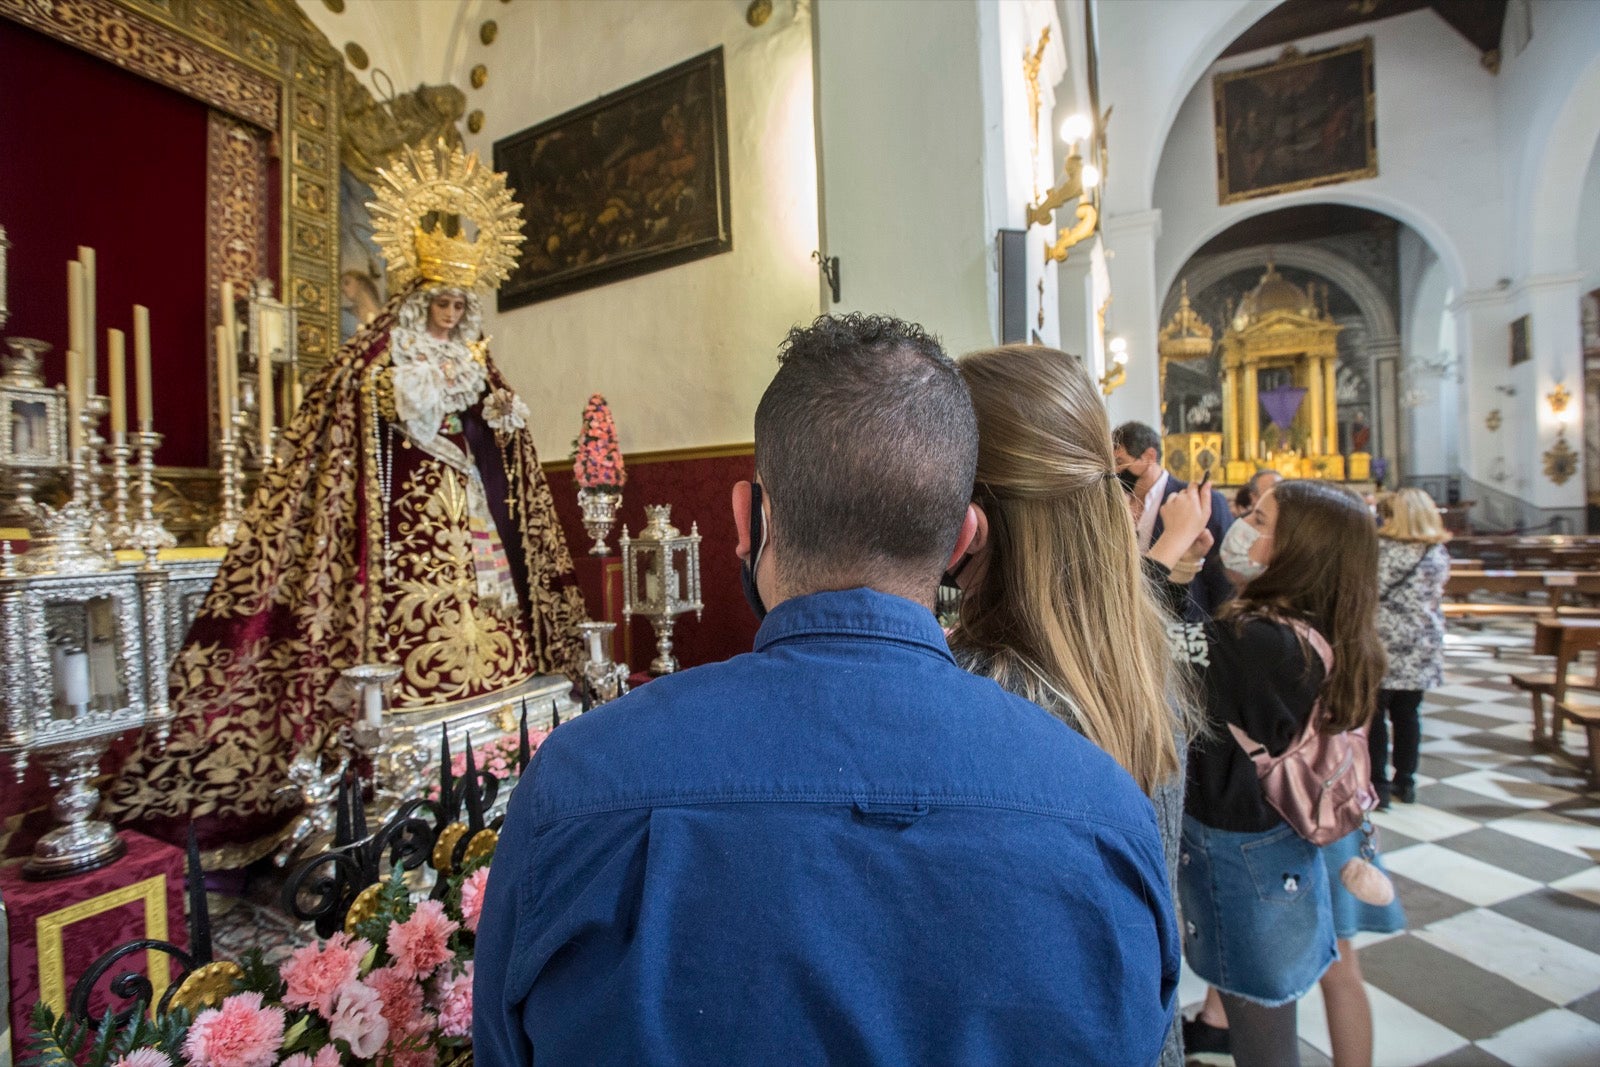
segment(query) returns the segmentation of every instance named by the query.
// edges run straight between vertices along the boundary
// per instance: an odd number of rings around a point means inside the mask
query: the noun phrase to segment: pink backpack
[[[1300,736],[1279,756],[1273,757],[1238,726],[1228,724],[1233,736],[1255,765],[1264,798],[1298,834],[1319,847],[1340,839],[1362,826],[1367,814],[1378,802],[1371,784],[1371,769],[1364,727],[1331,736],[1320,733],[1326,716],[1319,696]],[[1333,653],[1326,639],[1315,629],[1298,620],[1287,620],[1322,659],[1326,675],[1332,671]]]

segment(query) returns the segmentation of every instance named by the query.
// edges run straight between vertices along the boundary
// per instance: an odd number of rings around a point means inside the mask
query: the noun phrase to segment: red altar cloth
[[[100,955],[123,942],[143,938],[165,940],[188,947],[183,899],[185,859],[183,850],[133,831],[121,831],[128,852],[108,867],[67,878],[38,882],[23,879],[21,858],[0,863],[0,889],[9,917],[10,1011],[14,1049],[20,1060],[30,1029],[29,1017],[35,1002],[43,999],[59,1012],[64,1009],[73,985]],[[125,1002],[113,1002],[106,987],[117,974],[133,970],[151,976],[158,998],[168,983],[170,956],[134,954],[119,962],[91,996],[91,1010],[99,1015],[109,1004],[125,1008]],[[146,970],[154,962],[155,974]]]

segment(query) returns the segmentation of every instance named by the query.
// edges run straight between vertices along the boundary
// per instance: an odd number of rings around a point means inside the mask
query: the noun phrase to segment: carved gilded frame
[[[338,346],[338,279],[339,55],[290,0],[54,0],[0,0],[1,15],[203,102],[222,115],[266,133],[259,146],[275,145],[280,157],[280,294],[298,308],[297,361],[305,371],[329,360]],[[208,265],[208,306],[213,322],[221,320],[216,294],[225,277],[246,293],[252,278],[233,275],[250,269],[250,260],[213,254]]]

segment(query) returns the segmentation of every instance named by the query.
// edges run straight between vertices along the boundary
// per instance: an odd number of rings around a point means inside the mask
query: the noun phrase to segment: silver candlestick
[[[83,413],[86,453],[87,503],[93,524],[92,533],[97,545],[112,547],[109,518],[103,506],[103,494],[101,452],[107,442],[100,434],[101,419],[109,412],[109,397],[92,395],[85,398]]]
[[[146,430],[133,434],[134,444],[139,453],[139,518],[132,528],[131,546],[143,550],[147,566],[155,567],[160,549],[175,546],[176,538],[164,526],[155,513],[154,466],[153,456],[163,440],[160,433]]]
[[[113,432],[113,438],[108,450],[111,456],[113,501],[112,521],[110,537],[113,548],[119,549],[137,547],[134,540],[134,530],[129,518],[129,461],[133,451],[124,432]]]
[[[232,416],[232,432],[223,438],[220,444],[222,476],[221,507],[222,511],[220,519],[207,534],[207,544],[213,547],[228,547],[237,539],[240,522],[240,459],[240,438],[247,416],[242,412],[235,412]]]
[[[96,523],[87,502],[87,484],[88,476],[85,447],[69,450],[69,499],[58,512],[43,506],[45,534],[24,555],[19,568],[25,574],[92,574],[112,568],[115,563],[104,541],[97,534]]]

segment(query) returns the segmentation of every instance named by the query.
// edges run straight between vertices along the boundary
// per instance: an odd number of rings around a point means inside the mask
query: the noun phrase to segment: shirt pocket
[[[1258,897],[1263,903],[1289,905],[1299,903],[1312,889],[1313,865],[1322,863],[1319,851],[1286,824],[1259,839],[1243,845],[1240,851]]]

